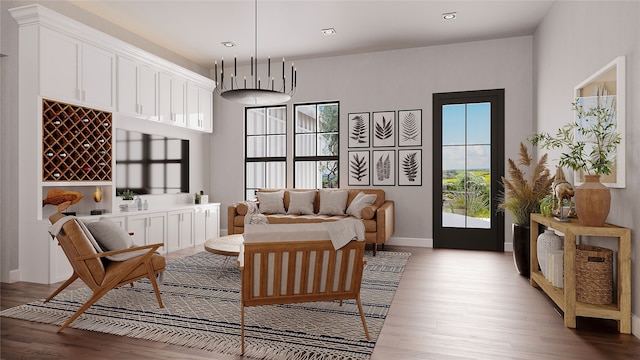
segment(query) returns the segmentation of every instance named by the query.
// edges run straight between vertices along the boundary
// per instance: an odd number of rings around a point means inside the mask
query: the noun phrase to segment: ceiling
[[[258,31],[257,52],[260,59],[270,56],[275,59],[294,60],[473,41],[527,35],[532,34],[554,1],[533,0],[491,1],[430,1],[298,0],[294,1],[258,0],[257,5]],[[92,0],[68,0],[77,6],[207,68],[211,68],[214,61],[224,57],[231,60],[237,54],[239,63],[244,64],[255,51],[255,2],[250,0],[220,1],[216,0],[172,1],[141,0],[135,1]],[[455,20],[443,20],[442,13],[457,12]],[[329,36],[321,34],[323,28],[335,28],[336,34]],[[229,40],[237,45],[232,48],[225,48],[222,43]]]

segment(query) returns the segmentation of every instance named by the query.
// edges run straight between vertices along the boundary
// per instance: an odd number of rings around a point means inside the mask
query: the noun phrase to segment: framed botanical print
[[[370,147],[370,113],[367,112],[363,113],[352,113],[348,114],[348,123],[349,127],[348,136],[349,137],[348,146],[350,148],[363,148]]]
[[[419,110],[404,110],[398,111],[398,146],[403,147],[411,147],[422,146],[422,111],[418,109]]]
[[[421,160],[422,151],[418,149],[414,149],[410,150],[398,150],[398,185],[403,186],[422,186],[422,158]]]
[[[349,161],[349,176],[348,185],[361,186],[366,186],[370,185],[370,153],[367,149],[366,151],[348,151]]]
[[[373,185],[382,186],[395,186],[395,150],[373,150],[372,169],[372,173]]]
[[[386,111],[384,112],[373,112],[373,119],[372,132],[373,134],[373,147],[395,147],[395,111]]]

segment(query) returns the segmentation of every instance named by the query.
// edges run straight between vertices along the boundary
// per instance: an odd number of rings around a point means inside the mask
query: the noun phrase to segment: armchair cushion
[[[99,221],[89,222],[85,222],[86,226],[100,246],[103,251],[109,251],[125,249],[134,245],[130,235],[122,228],[108,218],[102,217]]]

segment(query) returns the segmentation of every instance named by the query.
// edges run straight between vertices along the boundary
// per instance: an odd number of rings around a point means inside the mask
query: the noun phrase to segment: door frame
[[[504,149],[505,145],[504,134],[504,124],[505,120],[504,99],[505,89],[492,89],[490,90],[482,90],[440,93],[433,94],[433,184],[433,248],[440,248],[484,250],[504,252],[504,214],[497,211],[498,200],[496,196],[501,189],[499,181],[504,174]],[[492,128],[491,133],[491,190],[490,207],[492,212],[490,229],[462,228],[442,228],[442,109],[442,105],[481,102],[486,102],[491,101]],[[483,236],[489,239],[495,238],[495,241],[484,241],[480,243],[469,239],[474,236]]]

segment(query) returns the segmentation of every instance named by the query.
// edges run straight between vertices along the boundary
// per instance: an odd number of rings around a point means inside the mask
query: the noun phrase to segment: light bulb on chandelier
[[[285,73],[285,58],[282,59],[282,74],[277,78],[271,74],[271,58],[269,57],[267,63],[267,80],[264,88],[261,79],[258,75],[257,28],[257,0],[255,0],[255,36],[254,55],[251,55],[249,84],[245,75],[241,87],[238,83],[237,57],[234,57],[233,70],[230,76],[230,83],[229,88],[225,88],[225,74],[224,59],[221,60],[220,82],[218,82],[218,65],[216,60],[214,66],[216,92],[223,98],[227,100],[247,105],[270,105],[283,103],[289,101],[295,93],[297,80],[297,70],[291,62],[291,74],[288,80]],[[287,82],[291,84],[287,88]]]

